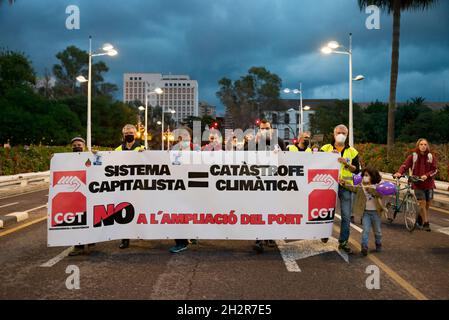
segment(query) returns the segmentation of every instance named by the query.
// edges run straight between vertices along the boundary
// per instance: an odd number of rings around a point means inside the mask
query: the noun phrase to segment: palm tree
[[[358,0],[359,7],[362,10],[371,5],[375,5],[393,15],[392,59],[391,63],[390,82],[389,107],[388,112],[388,134],[387,143],[388,155],[394,146],[394,134],[395,130],[394,126],[395,122],[396,94],[398,74],[399,58],[400,35],[401,15],[401,11],[414,10],[427,10],[438,2],[438,0]]]
[[[8,3],[11,5],[16,1],[14,0],[8,0]],[[3,2],[3,0],[0,0],[0,6]]]

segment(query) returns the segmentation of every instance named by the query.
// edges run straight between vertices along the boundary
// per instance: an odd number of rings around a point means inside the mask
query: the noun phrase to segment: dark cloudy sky
[[[244,74],[252,66],[263,66],[282,77],[284,87],[295,87],[302,80],[305,98],[347,98],[348,57],[339,55],[323,56],[320,52],[321,45],[335,39],[346,45],[349,31],[354,34],[354,74],[364,74],[367,80],[355,84],[353,98],[357,101],[388,100],[392,17],[381,15],[381,30],[367,30],[364,23],[368,15],[360,11],[356,0],[122,0],[18,0],[14,6],[0,6],[0,47],[23,51],[29,56],[39,76],[56,62],[55,54],[69,45],[75,45],[87,51],[89,33],[94,37],[94,44],[99,48],[103,42],[112,42],[120,52],[118,57],[104,59],[111,69],[106,79],[122,87],[122,74],[126,72],[156,72],[178,74],[188,74],[199,82],[201,99],[220,106],[215,94],[218,89],[218,80],[224,76],[234,79]],[[403,101],[420,95],[429,101],[449,101],[449,0],[440,0],[439,5],[429,11],[403,14],[398,100]],[[65,29],[66,7],[73,4],[79,6],[81,13],[81,30]],[[121,90],[116,98],[122,99]]]

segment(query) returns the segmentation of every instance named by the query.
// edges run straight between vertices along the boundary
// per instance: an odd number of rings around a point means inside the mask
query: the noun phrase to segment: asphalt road
[[[418,231],[409,234],[401,221],[382,224],[384,252],[372,253],[367,257],[361,257],[359,245],[361,236],[355,225],[351,230],[351,242],[355,253],[349,256],[349,264],[335,251],[318,254],[319,248],[330,248],[331,244],[324,245],[319,241],[278,243],[279,247],[267,249],[265,253],[260,255],[252,252],[252,241],[212,241],[200,240],[198,245],[191,245],[188,251],[175,255],[167,252],[173,241],[153,241],[133,240],[129,249],[119,250],[119,241],[99,243],[88,254],[75,257],[64,257],[50,267],[41,267],[68,249],[63,247],[46,248],[46,208],[30,212],[30,219],[0,231],[0,299],[210,299],[260,299],[267,300],[290,299],[449,299],[449,228],[449,212],[431,210],[431,221],[437,224],[438,231],[428,232]],[[0,215],[30,209],[45,204],[48,192],[45,190],[0,200]],[[70,290],[66,288],[66,279],[70,276],[65,269],[74,265],[80,270],[80,289]],[[380,289],[367,289],[366,280],[372,275],[366,271],[374,266],[380,273]],[[294,261],[297,270],[293,273],[283,257],[303,254],[307,248],[310,256]],[[339,220],[335,220],[334,237],[338,238]]]

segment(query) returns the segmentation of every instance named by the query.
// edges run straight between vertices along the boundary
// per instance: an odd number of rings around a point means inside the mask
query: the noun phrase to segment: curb
[[[4,228],[17,223],[25,220],[29,218],[29,214],[27,210],[23,212],[16,212],[12,213],[2,216],[0,216],[0,229]]]

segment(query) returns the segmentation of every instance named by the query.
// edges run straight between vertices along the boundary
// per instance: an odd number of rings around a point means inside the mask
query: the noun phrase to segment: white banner
[[[52,159],[48,208],[48,246],[63,246],[121,239],[232,239],[244,240],[265,239],[317,239],[330,237],[334,218],[340,165],[337,161],[339,155],[330,153],[276,152],[211,152],[148,151],[144,152],[112,152],[56,154]]]

